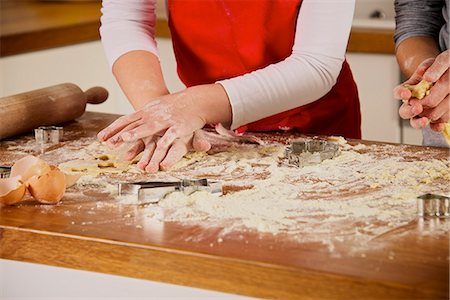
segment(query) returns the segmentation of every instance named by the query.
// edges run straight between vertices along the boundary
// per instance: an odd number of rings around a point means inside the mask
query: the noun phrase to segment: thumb
[[[202,129],[194,131],[194,134],[192,142],[192,146],[195,151],[207,151],[211,149],[211,145],[209,141],[207,139]]]

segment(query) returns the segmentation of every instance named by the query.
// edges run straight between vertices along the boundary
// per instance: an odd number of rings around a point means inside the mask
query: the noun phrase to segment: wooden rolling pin
[[[108,97],[108,91],[101,87],[93,87],[84,92],[76,85],[71,83],[65,83],[6,97],[0,98],[0,140],[16,135],[26,133],[30,133],[35,127],[44,126],[55,125],[75,119],[84,114],[87,103],[94,104],[98,104],[104,102]]]

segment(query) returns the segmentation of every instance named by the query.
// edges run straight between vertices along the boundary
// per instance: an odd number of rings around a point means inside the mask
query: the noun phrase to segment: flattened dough
[[[97,141],[95,141],[88,146],[85,153],[79,159],[73,160],[60,164],[59,168],[65,172],[71,174],[76,173],[84,175],[97,176],[101,174],[137,173],[143,173],[136,164],[140,158],[140,155],[132,161],[126,161],[122,158],[127,150],[127,146],[125,145],[113,150],[108,148],[103,144]],[[192,152],[187,154],[183,158],[170,169],[172,170],[176,170],[187,166],[203,159],[208,154],[204,152]]]

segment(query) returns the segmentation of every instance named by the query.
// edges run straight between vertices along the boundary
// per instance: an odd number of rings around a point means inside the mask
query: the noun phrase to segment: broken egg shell
[[[31,195],[38,201],[42,203],[49,204],[54,204],[60,201],[65,193],[66,185],[66,175],[61,171],[57,168],[52,166],[51,170],[47,173],[39,177],[35,176],[31,178],[28,182],[28,189]]]
[[[26,189],[26,185],[21,181],[21,176],[16,176],[14,177],[0,179],[0,203],[9,205],[14,204],[22,200],[25,194]]]
[[[25,184],[31,177],[38,177],[44,175],[50,171],[50,166],[43,160],[31,155],[22,158],[15,162],[11,169],[11,177],[19,176],[20,175],[22,179],[21,179]]]
[[[65,174],[66,184],[66,188],[68,188],[74,186],[78,180],[81,176],[81,174],[78,174],[64,173]]]

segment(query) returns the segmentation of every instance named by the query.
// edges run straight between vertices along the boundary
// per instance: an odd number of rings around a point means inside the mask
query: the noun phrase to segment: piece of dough
[[[419,84],[413,85],[405,84],[404,87],[411,91],[412,97],[416,98],[420,100],[422,99],[430,93],[430,90],[433,85],[433,83],[423,80],[418,83]]]
[[[423,80],[418,83],[419,84],[413,85],[411,85],[405,84],[404,87],[411,91],[412,97],[416,98],[420,100],[422,99],[430,93],[430,90],[433,85],[433,83],[428,82],[424,80]],[[444,128],[443,135],[448,145],[450,145],[450,123],[446,123]]]
[[[139,173],[140,171],[132,161],[126,161],[122,158],[127,149],[127,145],[121,146],[116,149],[109,149],[103,144],[97,141],[95,141],[86,147],[86,152],[78,159],[66,162],[59,165],[59,168],[65,172],[71,174],[76,173],[84,175],[97,176],[101,174],[115,174],[127,172],[134,173]]]
[[[450,123],[446,123],[444,128],[443,133],[445,139],[448,145],[450,145]]]
[[[127,146],[121,146],[116,149],[109,149],[103,144],[97,141],[96,141],[86,147],[86,153],[78,159],[66,162],[59,165],[60,169],[69,174],[73,174],[76,173],[84,175],[97,176],[101,174],[137,173],[143,172],[137,168],[136,164],[142,155],[137,156],[133,161],[125,161],[123,158],[124,154],[128,148]],[[205,152],[191,152],[187,154],[170,169],[175,170],[186,167],[189,165],[202,160],[205,156],[209,155]]]

